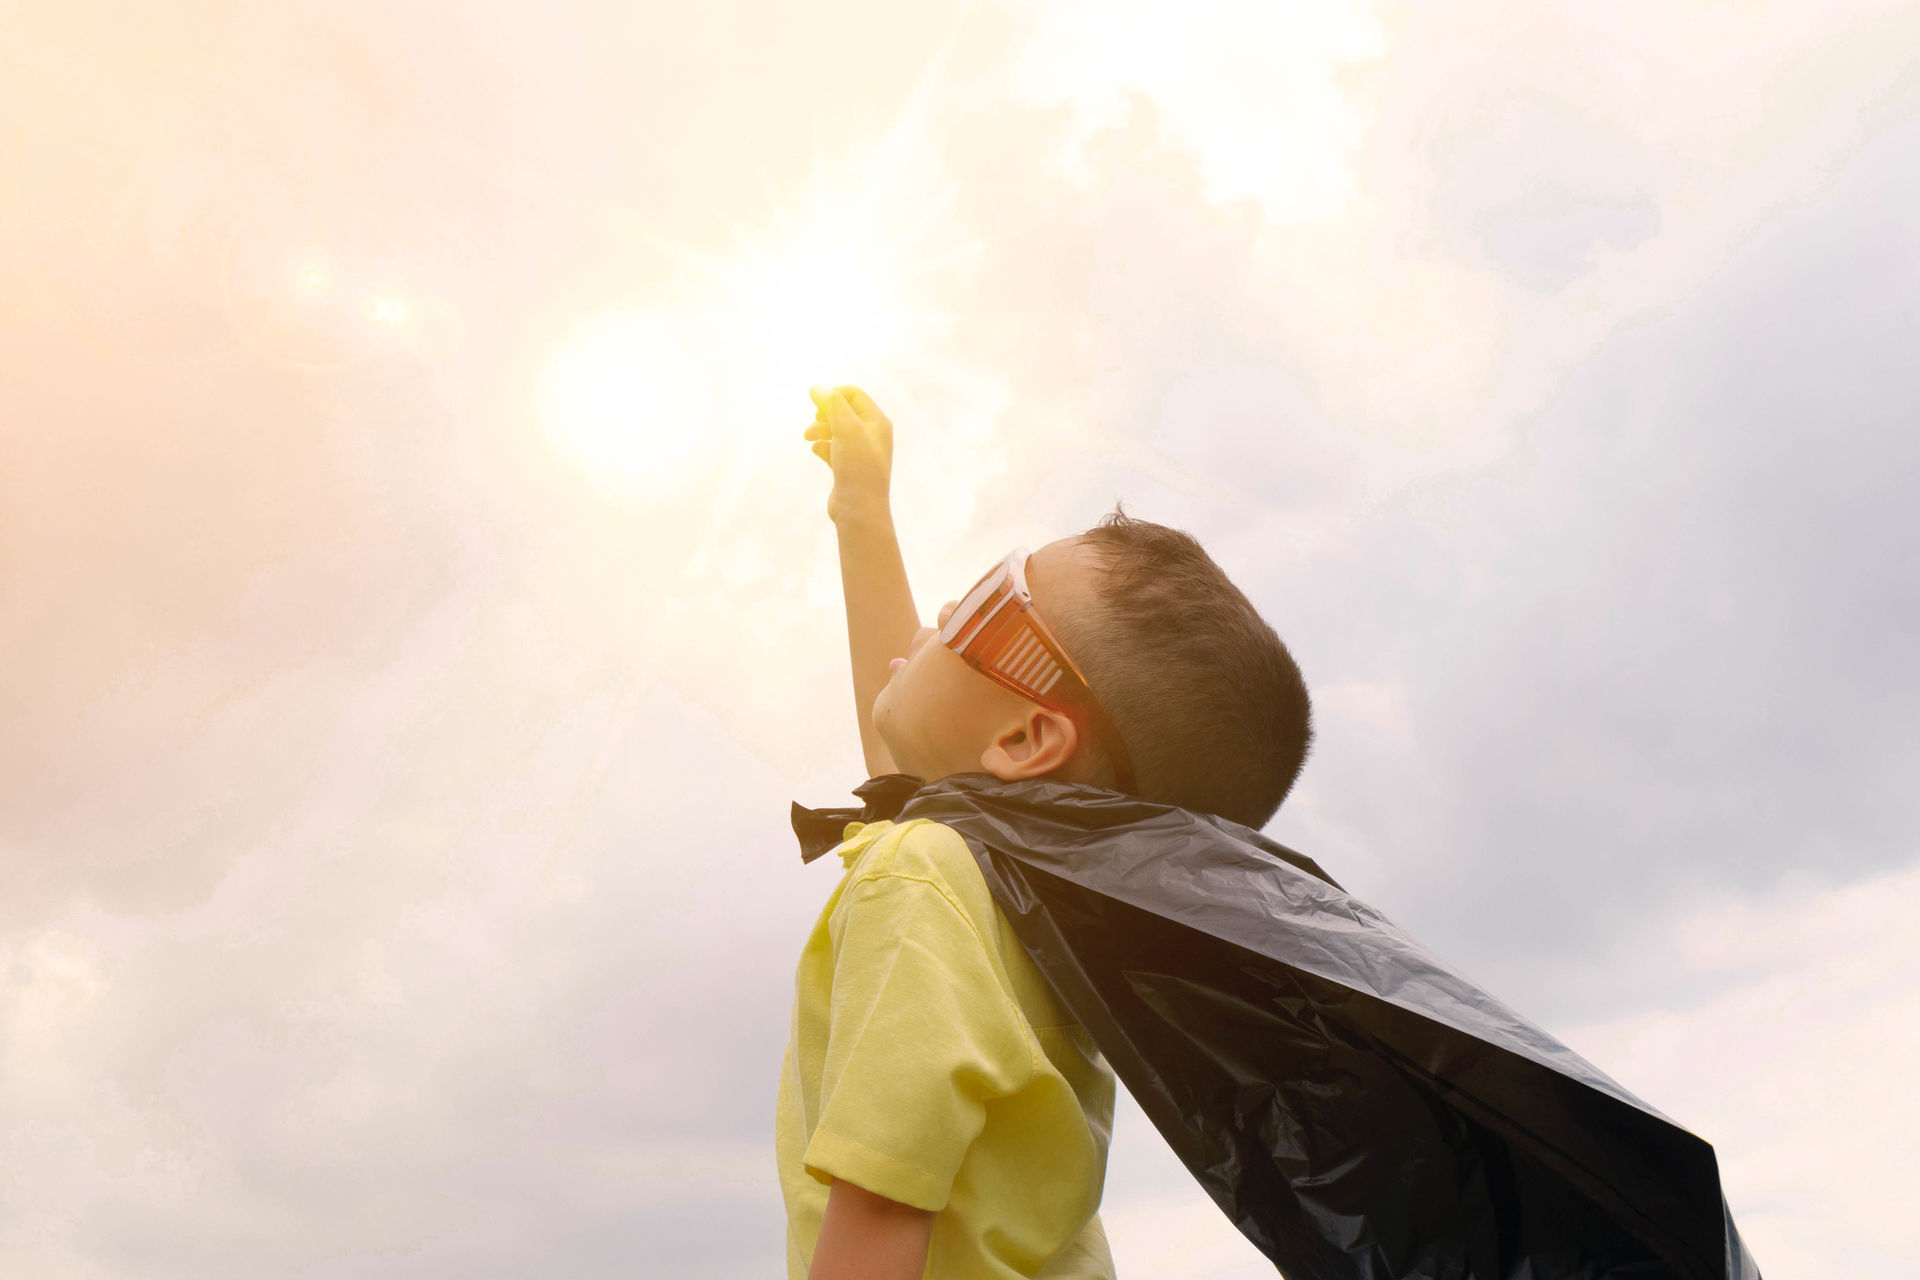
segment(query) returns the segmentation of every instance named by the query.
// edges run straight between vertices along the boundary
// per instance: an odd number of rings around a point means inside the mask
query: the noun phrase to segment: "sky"
[[[785,1252],[770,1133],[795,963],[831,876],[797,861],[786,805],[843,805],[862,777],[824,469],[805,444],[809,384],[860,384],[896,423],[894,504],[924,617],[1007,550],[1082,531],[1114,506],[1194,532],[1288,642],[1314,691],[1318,745],[1269,831],[1716,1149],[1735,1218],[1768,1274],[1877,1280],[1920,1268],[1910,1064],[1920,1050],[1920,839],[1900,780],[1920,770],[1920,492],[1920,5],[1879,0],[1572,5],[983,0],[929,5],[182,3],[143,6],[0,3],[0,770],[0,1275],[41,1278],[770,1276]],[[1103,1213],[1122,1275],[1229,1280],[1268,1274],[1123,1095]]]

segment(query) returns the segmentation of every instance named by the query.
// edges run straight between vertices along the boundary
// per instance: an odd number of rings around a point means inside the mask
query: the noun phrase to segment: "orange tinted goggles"
[[[1028,699],[1084,723],[1104,741],[1115,765],[1120,789],[1131,793],[1137,789],[1124,745],[1081,672],[1034,607],[1024,572],[1028,551],[1018,547],[978,581],[956,606],[938,632],[939,640],[979,672]]]

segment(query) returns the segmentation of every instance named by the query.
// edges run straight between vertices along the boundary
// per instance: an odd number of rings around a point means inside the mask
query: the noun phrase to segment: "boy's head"
[[[1026,559],[1026,577],[1036,613],[1051,627],[1122,739],[1142,797],[1219,815],[1258,829],[1276,812],[1304,762],[1312,737],[1308,691],[1285,645],[1192,537],[1115,511],[1087,533],[1049,543]],[[1085,715],[1071,716],[1028,699],[987,677],[939,640],[934,628],[922,628],[874,704],[873,723],[900,770],[930,779],[966,772],[987,772],[1008,781],[1042,777],[1115,786],[1114,764]],[[950,600],[939,613],[943,624],[956,604]]]

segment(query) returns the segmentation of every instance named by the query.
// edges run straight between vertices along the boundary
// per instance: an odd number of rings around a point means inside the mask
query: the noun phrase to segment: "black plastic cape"
[[[847,821],[932,819],[959,831],[1024,948],[1178,1156],[1227,1216],[1290,1280],[1760,1280],[1727,1210],[1711,1145],[1658,1114],[1567,1048],[1450,969],[1305,857],[1235,822],[1086,785],[962,774],[931,783],[895,773],[856,788],[864,808],[812,811],[793,805],[793,823],[807,861],[839,844]]]

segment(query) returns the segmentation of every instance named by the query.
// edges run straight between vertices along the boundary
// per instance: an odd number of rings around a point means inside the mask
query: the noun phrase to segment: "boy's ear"
[[[981,765],[985,771],[1004,781],[1016,781],[1040,777],[1056,771],[1073,760],[1080,744],[1079,730],[1071,718],[1057,711],[1034,705],[1022,719],[1008,724],[981,754]]]

